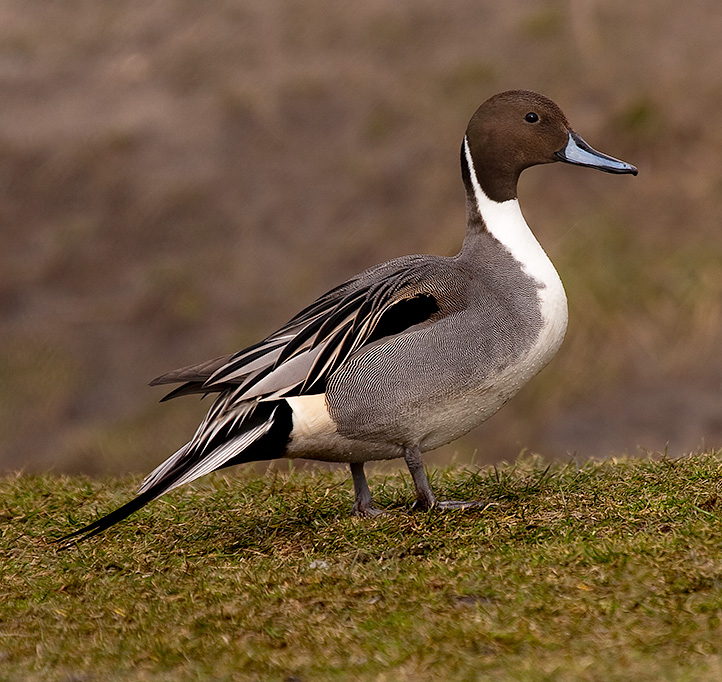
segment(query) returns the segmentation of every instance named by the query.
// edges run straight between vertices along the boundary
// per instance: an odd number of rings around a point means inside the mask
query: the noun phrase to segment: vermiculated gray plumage
[[[636,168],[593,150],[572,130],[559,108],[544,96],[514,90],[489,99],[473,115],[461,148],[461,164],[467,204],[467,233],[461,252],[452,258],[426,255],[404,256],[370,268],[318,298],[273,334],[244,350],[161,375],[151,385],[181,383],[163,399],[192,394],[218,394],[192,439],[146,477],[135,500],[63,539],[93,536],[167,491],[217,469],[254,460],[293,456],[350,463],[356,498],[353,511],[360,514],[375,513],[363,468],[364,461],[404,457],[412,476],[420,509],[437,505],[457,508],[467,503],[437,502],[425,476],[421,454],[456,439],[490,416],[550,360],[561,343],[567,324],[566,296],[555,269],[525,223],[516,198],[517,177],[527,167],[559,160],[617,173],[636,173]]]

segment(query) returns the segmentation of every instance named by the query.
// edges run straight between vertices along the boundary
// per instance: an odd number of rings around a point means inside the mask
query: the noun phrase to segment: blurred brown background
[[[667,448],[670,454],[722,443],[722,4],[717,0],[633,2],[626,0],[488,1],[376,0],[348,4],[330,0],[248,0],[128,2],[5,0],[0,15],[0,469],[106,472],[148,471],[191,436],[208,405],[191,397],[158,406],[163,390],[147,388],[147,380],[172,368],[239,349],[273,330],[326,289],[367,266],[408,252],[456,253],[464,234],[464,203],[457,154],[467,120],[481,101],[500,90],[530,87],[559,102],[580,134],[596,148],[640,166],[638,179],[559,165],[527,171],[519,195],[528,221],[556,264],[569,293],[570,325],[567,340],[553,364],[490,422],[435,457],[483,462],[514,458],[523,446],[552,458],[599,456]]]

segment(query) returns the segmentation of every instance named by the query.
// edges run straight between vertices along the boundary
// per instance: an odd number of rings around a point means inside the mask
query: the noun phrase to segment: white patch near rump
[[[348,439],[339,434],[335,423],[329,414],[324,393],[314,395],[285,398],[292,410],[293,425],[286,451],[286,457],[314,459],[339,462],[358,462],[391,459],[404,456],[402,448],[393,445]]]

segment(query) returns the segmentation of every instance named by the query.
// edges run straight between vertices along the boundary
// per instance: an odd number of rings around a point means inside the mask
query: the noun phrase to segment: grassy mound
[[[488,499],[487,509],[419,514],[408,510],[413,496],[407,475],[371,476],[376,502],[390,513],[368,521],[349,517],[353,489],[346,473],[321,471],[211,478],[198,487],[176,490],[103,536],[63,552],[48,541],[127,500],[139,481],[19,476],[0,479],[0,680],[439,680],[717,680],[722,674],[722,492],[722,459],[719,452],[673,460],[619,460],[549,467],[534,458],[491,469],[432,471],[432,483],[441,498]]]

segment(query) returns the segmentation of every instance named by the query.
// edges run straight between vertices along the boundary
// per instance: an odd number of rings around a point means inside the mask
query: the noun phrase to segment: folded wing
[[[381,338],[402,332],[410,327],[441,317],[438,293],[433,291],[427,276],[428,255],[404,258],[403,267],[393,267],[394,261],[365,272],[321,297],[264,340],[240,352],[171,372],[155,379],[151,385],[185,382],[166,396],[164,400],[192,393],[212,393],[232,389],[235,403],[256,399],[275,400],[286,397],[323,393],[329,378],[347,359],[361,348]]]

